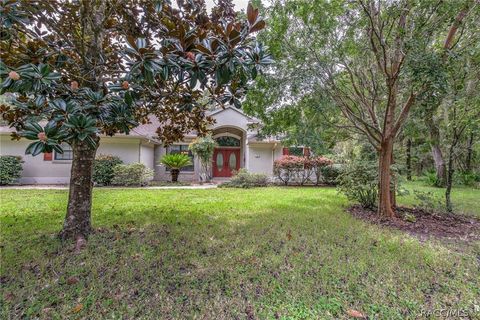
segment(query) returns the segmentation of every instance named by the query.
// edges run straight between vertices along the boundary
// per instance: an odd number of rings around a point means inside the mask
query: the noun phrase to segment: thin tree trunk
[[[92,188],[93,187],[92,176],[94,161],[96,152],[96,148],[92,148],[85,141],[79,141],[72,144],[73,156],[69,192],[67,213],[64,222],[63,229],[60,236],[63,240],[70,239],[75,239],[76,241],[83,240],[88,236],[92,229],[91,224]],[[97,145],[99,139],[97,138]]]
[[[411,155],[411,151],[412,141],[409,137],[407,140],[406,151],[406,162],[407,176],[407,180],[410,181],[412,180],[412,174]]]
[[[390,168],[392,159],[393,145],[393,139],[383,140],[381,147],[379,155],[379,196],[378,215],[391,218],[394,217],[393,205],[391,199],[391,172]]]
[[[446,209],[449,213],[453,212],[453,205],[451,199],[451,195],[453,175],[454,171],[453,166],[453,155],[454,147],[452,143],[448,159],[448,169],[446,185],[445,199],[446,201]]]
[[[474,135],[473,131],[470,135],[470,136],[467,143],[467,152],[465,162],[465,168],[466,172],[472,172],[472,163],[473,147]]]
[[[436,184],[437,187],[445,187],[446,183],[446,167],[440,145],[440,131],[436,123],[433,118],[433,115],[430,115],[427,120],[427,125],[429,129],[430,137],[430,141],[432,156],[434,162],[437,179]]]

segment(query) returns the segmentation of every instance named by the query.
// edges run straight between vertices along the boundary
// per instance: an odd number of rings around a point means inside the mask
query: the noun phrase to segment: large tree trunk
[[[439,144],[432,144],[431,147],[436,173],[437,180],[436,182],[436,186],[439,187],[445,187],[446,183],[446,165],[444,161],[442,152]]]
[[[406,164],[407,176],[407,180],[410,181],[412,180],[412,172],[411,157],[411,153],[412,141],[409,137],[407,140],[406,151]]]
[[[387,139],[382,142],[379,154],[379,188],[378,211],[378,215],[391,218],[394,217],[393,205],[391,197],[391,172],[390,168],[392,159],[393,147],[393,139]]]
[[[72,144],[73,156],[69,192],[67,213],[64,222],[63,229],[60,235],[63,240],[70,239],[75,239],[77,242],[84,239],[88,236],[92,229],[91,224],[92,189],[93,185],[92,178],[92,174],[96,150],[83,141],[79,141]],[[99,139],[97,138],[97,145]]]

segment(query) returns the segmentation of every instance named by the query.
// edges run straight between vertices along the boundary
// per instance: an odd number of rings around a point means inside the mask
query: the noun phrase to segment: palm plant
[[[172,181],[173,182],[177,182],[178,180],[179,173],[181,168],[191,165],[192,163],[189,156],[185,154],[179,153],[175,154],[168,154],[162,157],[160,161],[160,163],[164,164],[165,166],[169,167],[171,173]]]

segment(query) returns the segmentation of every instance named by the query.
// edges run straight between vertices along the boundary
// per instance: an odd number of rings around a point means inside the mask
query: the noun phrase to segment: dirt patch
[[[422,209],[401,207],[398,207],[396,211],[396,217],[389,219],[383,217],[379,217],[375,211],[369,209],[365,209],[358,205],[355,205],[348,209],[351,214],[356,217],[374,224],[380,225],[401,230],[418,237],[423,240],[433,237],[448,240],[452,240],[473,241],[480,240],[480,220],[474,218],[456,214],[440,213],[429,212]]]

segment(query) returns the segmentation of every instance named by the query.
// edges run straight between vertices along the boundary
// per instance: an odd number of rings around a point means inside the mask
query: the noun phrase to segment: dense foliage
[[[362,207],[372,209],[376,207],[378,192],[378,173],[376,169],[376,163],[365,161],[352,161],[352,162],[344,166],[341,172],[336,180],[337,184],[337,189],[341,192],[346,195],[348,199],[359,202],[362,206]]]
[[[278,180],[286,185],[290,183],[297,183],[302,185],[308,182],[308,181],[313,182],[317,185],[321,183],[322,179],[322,169],[328,166],[332,165],[333,161],[327,158],[321,156],[309,157],[289,155],[284,155],[279,159],[274,161],[274,175]]]
[[[211,177],[210,176],[210,172],[209,168],[213,157],[214,150],[217,145],[216,141],[209,135],[197,138],[189,144],[189,149],[194,155],[198,157],[202,167],[202,171],[200,174],[200,182],[206,181],[210,181]]]
[[[2,155],[0,158],[0,185],[6,185],[10,184],[14,182],[21,177],[22,167],[22,160],[20,157],[7,155]]]
[[[295,142],[310,146],[324,154],[335,154],[339,145],[344,143],[357,144],[370,143],[378,157],[378,172],[381,186],[379,213],[390,216],[394,215],[395,199],[389,197],[390,180],[396,181],[392,168],[400,162],[406,163],[405,174],[411,178],[413,167],[417,167],[420,175],[428,170],[437,169],[437,185],[446,187],[449,160],[453,170],[468,172],[478,170],[479,102],[479,32],[480,13],[477,1],[470,0],[452,1],[421,0],[407,1],[364,0],[347,1],[305,0],[281,0],[264,9],[269,23],[266,32],[261,35],[264,42],[268,44],[276,63],[256,83],[254,90],[249,91],[245,108],[265,122],[263,129],[266,134],[280,134],[286,143]]]
[[[114,167],[113,172],[114,176],[112,180],[112,185],[123,186],[144,186],[153,178],[154,172],[153,170],[147,167],[142,163],[133,163],[129,164],[119,164]]]
[[[233,175],[230,181],[222,183],[219,187],[236,188],[245,188],[260,187],[264,187],[268,186],[269,182],[268,176],[264,174],[258,173],[252,173],[248,172],[245,168],[241,168],[240,170]]]
[[[93,171],[93,175],[92,179],[95,184],[100,185],[106,186],[111,184],[114,177],[114,167],[119,164],[122,164],[123,162],[119,157],[111,155],[98,155],[95,160],[94,165]]]

